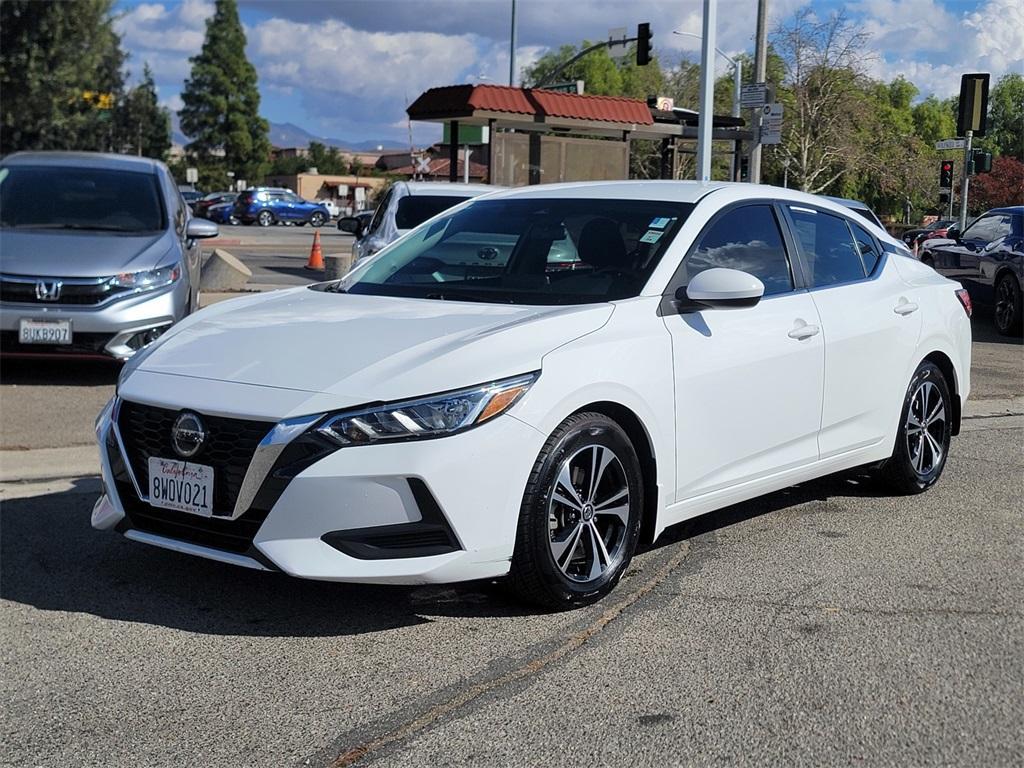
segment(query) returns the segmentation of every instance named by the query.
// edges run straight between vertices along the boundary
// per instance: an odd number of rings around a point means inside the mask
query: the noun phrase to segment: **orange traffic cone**
[[[320,241],[320,234],[318,230],[314,234],[314,238],[308,262],[305,268],[324,272],[325,268]]]

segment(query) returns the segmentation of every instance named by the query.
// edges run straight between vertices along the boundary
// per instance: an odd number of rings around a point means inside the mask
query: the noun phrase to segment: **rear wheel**
[[[638,457],[629,439],[618,423],[599,413],[580,413],[566,419],[549,438],[536,461],[522,503],[509,581],[516,594],[526,601],[554,608],[566,608],[595,602],[613,589],[630,562],[638,541],[643,497],[643,489]]]
[[[951,442],[952,406],[949,386],[941,370],[929,361],[923,361],[915,372],[906,394],[893,453],[881,468],[881,478],[890,489],[900,494],[914,494],[924,492],[938,481],[946,462]]]
[[[262,227],[268,227],[275,223],[275,216],[268,210],[259,211],[257,218],[257,223]]]
[[[321,227],[325,222],[325,217],[323,213],[318,212],[314,212],[310,217],[309,222],[313,228],[317,228]]]
[[[1009,272],[1004,272],[997,282],[995,288],[995,312],[994,317],[996,328],[1001,335],[1020,335],[1024,328],[1022,302],[1022,294],[1017,277]]]

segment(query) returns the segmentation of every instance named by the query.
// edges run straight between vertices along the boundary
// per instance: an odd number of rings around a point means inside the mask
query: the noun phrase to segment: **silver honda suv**
[[[67,355],[127,359],[197,307],[201,256],[198,241],[218,234],[215,223],[193,218],[165,164],[151,159],[109,154],[51,152],[27,152],[9,155],[0,164],[0,354],[24,356]]]

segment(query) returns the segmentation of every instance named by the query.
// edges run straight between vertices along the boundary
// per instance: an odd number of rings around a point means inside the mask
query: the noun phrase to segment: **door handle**
[[[816,325],[809,325],[804,323],[792,329],[788,334],[791,339],[802,340],[816,336],[820,331],[820,327]]]
[[[911,302],[903,301],[896,305],[894,309],[895,313],[903,316],[908,315],[918,310],[918,304]]]

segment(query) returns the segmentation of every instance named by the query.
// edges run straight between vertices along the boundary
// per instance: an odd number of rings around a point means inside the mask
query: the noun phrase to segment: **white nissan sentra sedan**
[[[503,577],[526,599],[558,608],[593,601],[613,589],[635,552],[675,522],[845,468],[867,466],[896,494],[926,491],[942,473],[970,385],[970,301],[961,287],[910,257],[904,246],[847,208],[815,196],[764,186],[676,182],[601,182],[528,187],[469,201],[424,223],[340,280],[228,301],[185,319],[126,365],[113,398],[97,421],[105,493],[95,505],[91,523],[141,542],[230,563],[314,579],[412,584]]]

